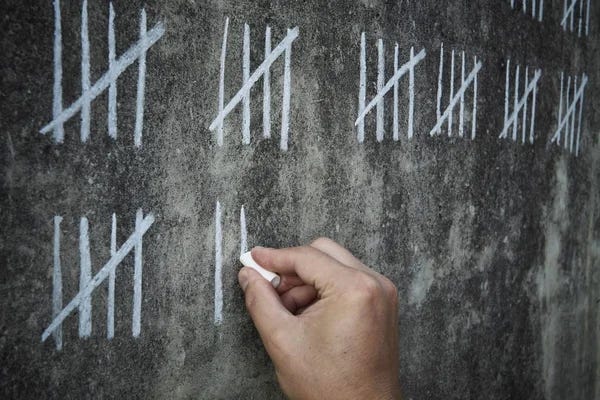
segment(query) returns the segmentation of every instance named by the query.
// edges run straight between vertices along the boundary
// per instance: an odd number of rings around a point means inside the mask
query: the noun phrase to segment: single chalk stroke
[[[144,98],[146,74],[146,53],[163,35],[165,31],[164,25],[160,21],[148,32],[146,26],[146,11],[142,9],[140,19],[140,31],[139,40],[124,53],[116,59],[114,22],[115,14],[113,5],[109,2],[108,45],[108,69],[92,86],[90,78],[90,44],[87,0],[82,1],[81,20],[81,84],[82,92],[79,98],[64,109],[62,103],[62,34],[60,6],[59,0],[55,0],[54,5],[55,22],[54,41],[54,75],[53,98],[53,120],[40,129],[40,133],[45,134],[52,132],[54,141],[61,144],[64,140],[64,123],[80,112],[81,121],[80,126],[80,140],[85,143],[89,139],[91,120],[91,102],[108,88],[108,135],[115,140],[117,136],[117,80],[122,73],[137,60],[139,65],[138,74],[136,106],[136,116],[134,132],[134,145],[140,148],[142,141],[143,122],[144,112]]]
[[[80,272],[79,289],[81,293],[90,283],[91,277],[91,262],[89,238],[88,230],[89,230],[87,218],[83,217],[80,222],[80,237],[79,241],[80,259]],[[79,337],[85,338],[90,336],[92,327],[91,322],[92,314],[91,303],[91,293],[87,294],[88,295],[83,296],[79,304]]]
[[[114,309],[115,297],[115,292],[116,270],[112,270],[109,275],[108,282],[107,312],[107,338],[111,340],[114,336],[114,317],[115,313]],[[111,234],[110,253],[111,257],[115,256],[117,249],[116,239],[117,229],[117,223],[116,214],[113,213],[112,218]]]
[[[223,292],[222,275],[223,255],[222,244],[223,240],[222,229],[222,223],[221,206],[219,201],[217,200],[215,212],[215,260],[214,283],[214,325],[220,325],[223,321]]]
[[[52,302],[53,308],[53,318],[55,318],[60,312],[63,306],[62,279],[62,274],[60,256],[60,224],[62,221],[62,217],[55,215],[54,220],[53,267],[53,298]],[[56,345],[56,349],[60,351],[62,348],[63,343],[62,338],[62,325],[53,332],[53,336]]]
[[[136,218],[135,230],[120,248],[116,251],[116,218],[113,214],[113,220],[111,236],[111,257],[95,275],[91,277],[92,270],[91,266],[88,219],[84,217],[80,219],[80,236],[79,241],[80,263],[80,284],[79,291],[67,305],[59,310],[57,306],[62,306],[62,277],[60,273],[60,261],[59,257],[60,239],[60,230],[59,225],[62,217],[55,217],[54,255],[53,294],[53,320],[43,333],[41,339],[43,343],[52,334],[58,343],[56,331],[61,332],[63,321],[77,308],[79,315],[79,337],[90,337],[92,327],[91,296],[94,290],[108,278],[112,278],[116,269],[127,255],[134,249],[134,285],[140,288],[134,290],[134,303],[132,331],[134,337],[139,336],[141,315],[140,311],[141,301],[141,288],[142,242],[142,238],[155,221],[154,217],[151,213],[144,217],[141,209],[137,211]],[[60,343],[62,348],[62,337]]]
[[[409,103],[407,119],[407,135],[410,140],[414,133],[414,100],[415,92],[414,69],[425,57],[426,53],[424,48],[416,56],[411,46],[409,60],[400,67],[398,59],[399,47],[395,42],[394,51],[394,74],[385,82],[385,47],[382,39],[377,39],[377,48],[378,56],[377,71],[376,94],[367,105],[366,98],[367,75],[366,58],[366,35],[362,31],[360,42],[359,79],[359,90],[358,113],[355,123],[357,130],[357,141],[363,144],[365,135],[364,120],[366,116],[372,109],[376,107],[376,140],[379,142],[383,141],[385,134],[385,109],[384,96],[393,89],[393,130],[392,137],[394,141],[399,139],[398,93],[399,89],[398,82],[408,72],[409,84],[408,91]]]
[[[218,113],[209,126],[209,131],[216,131],[217,145],[222,147],[223,143],[224,120],[235,108],[242,101],[242,143],[246,145],[250,144],[251,136],[250,124],[251,120],[250,106],[251,102],[250,93],[252,88],[260,78],[263,78],[263,138],[271,138],[271,70],[271,66],[283,54],[284,60],[283,87],[282,100],[280,149],[286,152],[288,147],[291,88],[291,56],[292,44],[299,34],[299,28],[288,29],[285,38],[271,51],[271,29],[267,26],[265,33],[265,42],[264,61],[250,74],[250,29],[248,24],[244,24],[242,47],[242,86],[226,105],[224,100],[225,92],[225,86],[224,81],[226,65],[226,58],[229,24],[229,18],[226,17],[221,50],[218,107]]]

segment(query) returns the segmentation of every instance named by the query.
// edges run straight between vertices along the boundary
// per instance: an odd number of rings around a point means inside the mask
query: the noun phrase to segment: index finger
[[[334,287],[348,272],[348,268],[333,258],[319,250],[310,246],[302,246],[280,249],[274,249],[258,247],[252,249],[252,256],[258,264],[269,270],[280,274],[289,275],[295,274],[305,283],[314,287],[320,294],[328,287]]]

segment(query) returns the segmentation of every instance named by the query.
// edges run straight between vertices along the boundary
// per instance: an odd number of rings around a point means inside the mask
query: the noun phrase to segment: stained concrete
[[[600,228],[599,61],[600,6],[592,4],[591,35],[582,39],[560,29],[563,2],[546,0],[542,24],[509,6],[509,1],[202,1],[147,1],[148,27],[164,20],[167,33],[148,53],[143,147],[133,148],[137,70],[134,64],[119,78],[119,137],[115,142],[106,136],[107,93],[93,101],[91,141],[80,144],[78,115],[66,124],[65,144],[57,145],[37,132],[52,116],[53,8],[48,2],[5,1],[2,6],[1,42],[0,241],[0,398],[282,398],[269,360],[246,313],[236,279],[240,206],[246,206],[250,245],[290,246],[324,235],[332,237],[397,284],[399,290],[400,378],[406,399],[600,399],[599,298]],[[78,229],[80,216],[89,218],[93,269],[97,272],[109,255],[111,213],[119,217],[118,242],[122,243],[132,230],[137,207],[155,214],[156,221],[144,238],[142,333],[138,340],[131,337],[133,259],[130,255],[117,271],[116,338],[106,340],[106,286],[94,291],[92,338],[78,338],[76,312],[64,321],[64,350],[57,352],[51,339],[42,344],[39,337],[51,320],[53,216],[63,215],[61,246],[65,303],[77,293],[79,277]],[[226,100],[241,86],[242,24],[251,26],[251,62],[253,69],[262,61],[265,25],[272,26],[274,44],[283,38],[288,27],[299,26],[300,36],[293,44],[290,146],[287,154],[278,150],[283,62],[277,60],[272,69],[273,140],[262,140],[262,81],[252,91],[252,145],[241,146],[241,106],[226,119],[224,147],[218,148],[208,126],[216,114],[223,21],[231,17],[227,61]],[[385,39],[387,72],[391,71],[393,42],[399,42],[401,59],[406,60],[410,46],[428,53],[416,69],[415,138],[406,138],[407,79],[401,80],[400,141],[391,141],[391,100],[387,100],[386,136],[382,144],[375,141],[374,113],[367,117],[365,144],[356,143],[354,121],[357,115],[359,42],[361,32],[367,32],[368,74],[367,98],[374,96],[376,77],[376,39]],[[427,135],[434,124],[440,42],[448,50],[463,51],[480,59],[477,139]],[[527,145],[497,139],[503,120],[505,58],[543,70],[538,96],[535,144]],[[572,75],[586,72],[590,78],[585,100],[583,150],[578,158],[548,143],[557,125],[559,74],[563,70]],[[80,95],[80,2],[63,1],[64,105]],[[224,258],[224,323],[217,328],[213,325],[214,212],[217,199],[223,208]],[[92,81],[106,71],[108,9],[105,2],[89,0]],[[117,53],[123,53],[136,39],[141,1],[116,2]]]

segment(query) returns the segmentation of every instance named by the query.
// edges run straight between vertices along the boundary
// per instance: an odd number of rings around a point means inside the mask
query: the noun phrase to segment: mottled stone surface
[[[401,381],[406,399],[600,399],[600,321],[598,317],[600,250],[600,107],[597,96],[600,85],[600,6],[592,4],[590,36],[580,38],[561,29],[563,2],[546,0],[542,23],[500,0],[457,1],[207,1],[147,1],[148,28],[163,20],[167,33],[148,51],[143,146],[133,147],[137,63],[127,69],[118,81],[118,139],[107,137],[107,92],[93,102],[90,140],[84,145],[79,140],[79,113],[65,125],[65,143],[58,145],[38,132],[52,117],[54,15],[51,2],[3,1],[0,29],[0,184],[0,396],[4,398],[127,398],[282,399],[271,364],[246,313],[236,280],[240,206],[246,207],[250,245],[288,246],[303,243],[322,235],[332,237],[397,284],[400,296]],[[91,338],[78,338],[76,311],[64,321],[64,349],[56,351],[52,338],[41,344],[40,335],[52,320],[53,216],[63,215],[61,250],[65,304],[77,293],[79,282],[79,217],[89,218],[93,271],[97,272],[110,256],[110,215],[117,214],[119,245],[133,232],[136,208],[155,214],[156,221],[144,238],[142,329],[140,339],[131,337],[133,255],[117,269],[115,339],[106,340],[106,283],[93,292]],[[252,70],[263,60],[265,25],[271,25],[274,45],[284,37],[288,27],[299,26],[300,35],[293,45],[289,152],[279,151],[279,138],[283,61],[278,59],[271,70],[273,139],[262,140],[262,80],[251,90],[251,146],[241,145],[242,106],[225,119],[225,145],[219,149],[208,127],[217,113],[220,51],[225,17],[230,17],[225,96],[229,100],[242,84],[242,24],[250,24]],[[354,122],[358,108],[360,33],[367,34],[368,100],[375,94],[378,37],[385,40],[388,77],[393,69],[393,43],[398,41],[401,61],[407,59],[411,45],[428,53],[415,72],[415,137],[407,139],[407,78],[400,80],[400,141],[392,141],[391,94],[386,97],[386,136],[381,144],[375,141],[375,110],[367,116],[365,143],[357,143]],[[440,42],[445,47],[481,59],[476,139],[428,135],[435,122]],[[542,70],[537,102],[536,139],[533,145],[497,139],[503,124],[505,59]],[[549,143],[557,124],[560,72],[589,75],[584,108],[582,149],[579,158]],[[63,27],[64,106],[80,96],[80,1],[62,1]],[[89,0],[92,82],[107,70],[107,3]],[[215,202],[219,200],[223,209],[224,265],[224,323],[217,328],[213,324]],[[118,55],[137,40],[140,0],[115,3]]]

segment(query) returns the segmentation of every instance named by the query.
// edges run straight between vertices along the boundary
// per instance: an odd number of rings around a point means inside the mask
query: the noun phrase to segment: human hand
[[[397,317],[397,290],[391,281],[365,266],[347,250],[330,239],[321,238],[306,246],[282,249],[254,248],[251,255],[261,266],[281,275],[281,282],[277,290],[255,271],[246,267],[240,270],[238,278],[245,295],[246,305],[268,353],[274,364],[279,383],[285,393],[293,399],[399,399]]]

